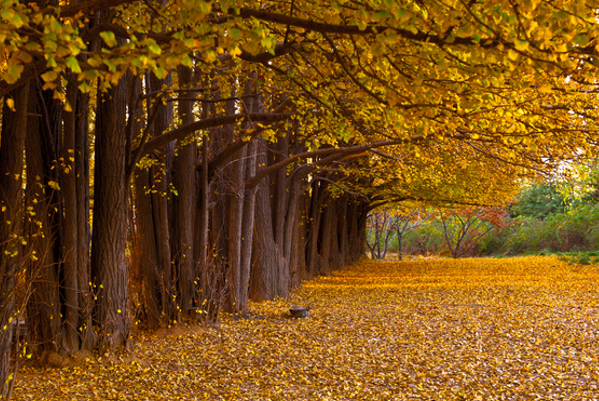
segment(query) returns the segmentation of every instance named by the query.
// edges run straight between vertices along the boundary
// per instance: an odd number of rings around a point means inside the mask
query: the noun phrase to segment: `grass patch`
[[[570,264],[589,265],[595,265],[599,264],[599,252],[595,251],[590,252],[570,252],[562,253],[558,254],[560,259],[561,260],[566,262]]]

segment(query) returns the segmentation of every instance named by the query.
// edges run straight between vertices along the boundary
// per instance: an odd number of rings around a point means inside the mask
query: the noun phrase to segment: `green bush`
[[[519,216],[513,219],[512,225],[498,233],[492,235],[484,240],[481,247],[481,254],[488,255],[507,254],[507,255],[567,252],[587,252],[599,250],[599,204],[582,204],[568,211],[550,214],[543,219],[525,216]]]
[[[417,229],[406,234],[403,241],[403,250],[405,255],[413,255],[442,254],[446,249],[446,245],[442,226],[438,221],[433,220],[430,222],[422,226]]]

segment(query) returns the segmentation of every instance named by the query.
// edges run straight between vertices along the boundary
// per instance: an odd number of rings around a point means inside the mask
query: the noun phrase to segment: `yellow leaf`
[[[15,104],[13,99],[11,98],[7,98],[5,102],[7,106],[10,110],[14,112],[16,111],[14,106]]]
[[[513,49],[509,49],[508,52],[508,56],[510,60],[515,61],[519,58],[519,56],[518,52],[514,51]]]

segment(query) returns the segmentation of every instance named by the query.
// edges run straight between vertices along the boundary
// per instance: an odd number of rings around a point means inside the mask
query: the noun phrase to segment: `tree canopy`
[[[148,4],[133,1],[79,2],[55,7],[4,1],[2,14],[5,63],[0,94],[36,74],[42,78],[45,88],[56,89],[55,95],[64,98],[64,79],[77,80],[80,91],[91,91],[97,81],[100,91],[115,85],[127,70],[136,74],[151,71],[161,80],[178,65],[218,72],[218,76],[233,76],[248,68],[258,70],[266,100],[276,110],[277,94],[284,92],[298,118],[309,150],[325,145],[361,144],[387,140],[416,147],[445,146],[450,149],[471,148],[482,157],[533,168],[588,150],[596,138],[595,111],[591,103],[595,89],[597,21],[593,4],[583,1],[545,2],[533,0],[514,2],[490,0],[486,1],[416,2],[346,2],[342,1],[270,3],[181,1]],[[98,20],[98,12],[110,13]]]

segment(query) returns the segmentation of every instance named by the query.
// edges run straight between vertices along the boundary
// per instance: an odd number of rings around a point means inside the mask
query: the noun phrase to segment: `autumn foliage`
[[[457,258],[466,255],[471,255],[475,253],[479,244],[480,240],[493,231],[500,231],[510,224],[507,207],[503,206],[495,206],[491,207],[465,207],[438,211],[443,227],[445,240],[452,257]]]
[[[590,399],[596,395],[599,373],[597,332],[599,321],[597,315],[599,266],[568,265],[553,257],[526,257],[507,259],[444,259],[393,263],[364,262],[352,268],[310,281],[290,298],[250,305],[251,313],[244,315],[224,315],[219,327],[202,332],[173,330],[171,335],[159,334],[138,336],[134,353],[121,359],[89,358],[80,366],[61,369],[24,369],[17,384],[14,400],[162,400],[166,399],[205,400],[347,400],[455,400],[552,399],[575,400]],[[311,306],[311,317],[303,319],[290,319],[288,309],[294,305]]]
[[[24,317],[33,357],[49,363],[53,356],[95,351],[102,355],[129,347],[137,318],[154,330],[199,313],[210,321],[218,321],[220,311],[247,313],[249,301],[266,301],[288,296],[303,280],[332,273],[357,261],[365,252],[367,213],[387,205],[406,202],[440,205],[492,205],[514,196],[521,182],[577,159],[596,155],[599,133],[596,78],[599,31],[596,0],[558,1],[526,0],[399,0],[348,2],[341,0],[256,2],[232,0],[177,0],[144,2],[137,0],[1,0],[0,17],[0,397],[9,398],[17,370],[12,324]],[[150,390],[155,373],[134,366],[115,378],[148,377],[148,385],[123,387],[123,394],[100,394],[105,398],[123,398]],[[363,381],[361,373],[343,383],[352,398],[365,395],[353,383],[381,383],[376,394],[383,394],[393,386],[383,379]],[[312,367],[315,396],[324,397],[330,374]],[[399,349],[383,347],[384,355],[372,354],[373,362],[357,359],[349,366],[384,366],[385,354]],[[193,353],[191,375],[217,371],[217,365],[205,366]],[[323,333],[321,355],[344,351]],[[255,365],[267,369],[279,348],[274,344]],[[280,370],[296,378],[292,365],[272,362],[272,377]],[[224,339],[236,356],[245,334]],[[19,284],[22,273],[34,295],[29,300]],[[165,372],[166,386],[188,380]],[[240,394],[262,391],[260,383],[251,387],[237,386]],[[228,373],[244,363],[224,359]],[[349,361],[332,359],[333,368],[342,369]],[[219,395],[230,387],[217,384]],[[306,337],[319,331],[309,326]],[[281,384],[281,391],[296,391]]]

